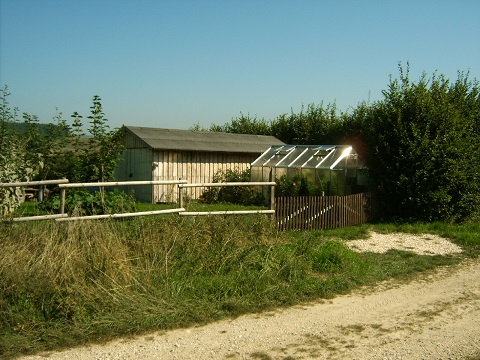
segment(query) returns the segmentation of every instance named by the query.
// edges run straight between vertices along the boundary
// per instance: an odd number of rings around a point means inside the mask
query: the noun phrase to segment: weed
[[[60,223],[50,221],[27,223],[0,223],[0,357],[7,358],[19,354],[55,349],[91,341],[99,341],[117,336],[205,323],[228,316],[236,316],[249,312],[265,311],[314,299],[329,298],[357,287],[394,277],[407,278],[418,272],[460,261],[460,256],[422,256],[400,251],[391,251],[385,254],[355,253],[343,244],[343,240],[364,236],[369,231],[405,231],[423,233],[436,233],[450,238],[462,247],[468,256],[478,256],[480,241],[479,224],[452,225],[440,223],[428,224],[365,225],[360,227],[330,231],[294,232],[278,233],[268,216],[249,215],[236,217],[208,217],[186,218],[172,214],[117,221],[91,221]]]

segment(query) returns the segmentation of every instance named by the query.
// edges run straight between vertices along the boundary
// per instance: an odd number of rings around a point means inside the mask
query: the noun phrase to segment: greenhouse
[[[252,181],[265,181],[287,179],[304,179],[316,190],[314,195],[337,196],[348,195],[364,191],[369,182],[366,173],[366,168],[356,152],[351,145],[276,145],[271,147],[251,164],[251,175]]]

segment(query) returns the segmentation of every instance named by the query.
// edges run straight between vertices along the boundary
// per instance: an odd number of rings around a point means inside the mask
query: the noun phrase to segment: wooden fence
[[[207,183],[185,184],[179,184],[179,202],[180,206],[183,206],[183,202],[182,189],[190,187],[220,187],[243,186],[270,186],[270,210],[244,210],[222,211],[193,212],[181,212],[180,215],[187,216],[215,215],[232,215],[255,214],[266,214],[275,215],[275,197],[274,193],[276,182],[225,182],[223,183]]]
[[[17,183],[0,183],[0,187],[24,187],[33,186],[56,185],[60,188],[60,213],[56,214],[14,218],[8,219],[12,221],[24,221],[54,219],[58,221],[64,221],[128,217],[176,213],[183,216],[216,215],[266,214],[273,215],[279,230],[301,230],[338,228],[357,225],[373,219],[375,209],[373,196],[369,193],[362,193],[348,196],[298,197],[281,197],[275,198],[274,192],[275,182],[244,182],[187,184],[186,180],[160,181],[105,182],[89,183],[69,183],[67,179]],[[96,215],[72,217],[64,213],[65,193],[66,188],[93,187],[102,188],[129,185],[145,185],[147,184],[176,184],[179,188],[179,195],[178,208],[153,211],[115,214]],[[223,187],[226,186],[270,186],[270,210],[242,210],[199,212],[187,212],[183,206],[182,189],[189,187]]]
[[[297,230],[328,229],[352,226],[361,224],[373,219],[374,209],[374,201],[373,196],[369,193],[361,193],[357,194],[344,196],[309,196],[287,197],[278,197],[275,204],[276,214],[276,219],[279,230]]]
[[[118,218],[165,214],[177,213],[184,216],[219,215],[267,214],[274,215],[275,211],[274,208],[275,204],[273,200],[271,201],[269,210],[241,210],[221,211],[199,212],[186,212],[183,206],[183,196],[182,189],[190,187],[211,187],[246,186],[269,186],[271,190],[271,200],[274,199],[274,192],[275,182],[237,182],[213,183],[187,184],[187,180],[145,181],[107,182],[73,183],[69,183],[68,179],[63,179],[59,180],[53,180],[26,182],[10,183],[0,183],[0,187],[26,187],[52,185],[57,185],[60,190],[60,213],[56,214],[10,218],[0,218],[0,221],[14,221],[12,222],[54,219],[58,222],[65,221],[91,220],[98,219]],[[103,192],[105,187],[109,187],[143,185],[168,185],[177,185],[179,188],[178,208],[141,212],[78,216],[72,217],[65,213],[65,207],[66,189],[71,188],[98,188]]]

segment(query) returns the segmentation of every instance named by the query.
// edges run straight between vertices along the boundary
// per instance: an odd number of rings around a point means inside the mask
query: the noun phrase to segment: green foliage
[[[262,193],[255,188],[244,186],[229,186],[227,187],[210,187],[203,192],[199,199],[202,202],[211,204],[221,202],[244,205],[264,205],[265,199]],[[225,171],[220,171],[213,177],[213,182],[250,182],[250,172],[248,169],[244,171],[229,169]]]
[[[272,135],[288,144],[351,144],[367,163],[369,174],[376,184],[376,192],[381,204],[381,212],[385,218],[412,218],[431,221],[439,219],[454,221],[480,218],[480,210],[480,156],[480,87],[477,80],[470,81],[467,74],[459,72],[456,80],[452,82],[442,75],[434,74],[430,79],[424,74],[416,84],[409,79],[409,66],[404,70],[400,64],[400,79],[391,79],[383,100],[373,103],[362,102],[350,113],[337,113],[335,104],[323,105],[310,104],[298,113],[283,114],[269,122],[243,116],[222,126],[212,125],[210,130]],[[297,173],[289,179],[284,177],[279,180],[277,195],[294,196],[312,190]]]
[[[93,181],[109,181],[114,179],[114,172],[118,164],[118,157],[123,149],[122,138],[122,134],[120,130],[115,130],[111,131],[107,123],[101,102],[101,98],[96,94],[93,99],[93,104],[90,108],[92,113],[88,118],[90,121],[89,133],[93,136],[89,139],[89,148],[88,154],[85,160],[85,164],[84,168],[87,172],[86,177]]]
[[[272,121],[271,128],[271,134],[288,144],[299,144],[303,145],[314,144],[336,144],[340,142],[339,135],[341,128],[341,123],[336,108],[336,104],[329,104],[325,107],[322,102],[321,105],[309,104],[306,110],[303,105],[299,113],[295,113],[292,111],[290,115],[283,114]]]
[[[66,149],[65,153],[68,157],[64,163],[63,167],[64,171],[64,176],[72,182],[86,182],[109,181],[114,180],[114,172],[118,165],[119,157],[124,148],[122,140],[123,134],[122,129],[117,129],[111,130],[107,123],[101,102],[101,98],[96,94],[93,98],[93,103],[90,109],[90,114],[87,118],[90,124],[87,135],[83,132],[83,117],[78,112],[74,112],[71,116],[73,120],[72,129],[70,135],[70,141],[71,147]]]
[[[6,85],[1,91],[0,119],[0,166],[3,170],[0,174],[0,182],[13,182],[67,178],[72,182],[84,182],[107,181],[113,180],[113,174],[117,166],[120,155],[123,149],[121,130],[110,130],[102,108],[100,96],[94,96],[91,111],[88,143],[86,142],[83,130],[82,116],[76,112],[72,115],[73,125],[69,126],[59,113],[54,117],[55,123],[41,124],[36,116],[23,113],[23,124],[18,121],[17,114],[18,110],[9,108],[7,99],[9,95]],[[21,188],[0,188],[0,214],[4,215],[10,213],[19,205],[23,195]],[[109,209],[102,194],[100,210]],[[94,204],[97,200],[92,199],[90,205]]]
[[[479,133],[480,89],[477,82],[469,81],[467,75],[459,73],[456,81],[452,83],[443,76],[434,75],[429,80],[424,74],[416,84],[409,79],[409,69],[400,68],[400,80],[390,80],[389,89],[384,92],[384,100],[369,106],[363,104],[353,113],[350,123],[358,130],[366,146],[359,146],[358,152],[362,151],[371,175],[378,185],[378,192],[382,201],[384,216],[391,217],[413,218],[430,221],[440,219],[452,221],[459,221],[480,210],[480,189],[477,184],[480,183],[480,137]]]
[[[40,124],[38,118],[34,115],[30,115],[24,112],[23,116],[25,127],[25,131],[22,135],[26,143],[26,155],[30,162],[35,163],[40,161],[39,171],[34,180],[58,179],[63,177],[62,168],[67,159],[63,150],[67,146],[70,133],[70,128],[66,122],[62,117],[62,113],[59,113],[54,117],[55,123],[44,124]]]
[[[65,201],[65,211],[70,214],[77,216],[86,215],[93,215],[135,212],[136,208],[135,199],[133,195],[116,189],[112,191],[102,191],[90,192],[85,189],[73,189],[68,191]],[[60,209],[60,196],[57,194],[51,196],[47,199],[39,204],[39,208],[46,211],[58,213]]]
[[[243,134],[270,135],[271,135],[271,124],[264,119],[257,119],[257,117],[250,117],[250,115],[244,115],[242,112],[240,116],[241,117],[233,118],[230,123],[227,123],[222,126],[216,125],[211,125],[209,131]]]
[[[244,134],[271,135],[288,144],[335,144],[339,142],[343,133],[341,117],[337,115],[336,104],[329,104],[325,106],[321,103],[321,105],[309,104],[305,110],[303,104],[299,113],[294,113],[292,109],[291,115],[283,114],[270,121],[242,114],[237,118],[233,118],[230,122],[223,125],[211,125],[209,130],[212,131]],[[200,130],[198,123],[192,130]]]
[[[310,181],[299,171],[295,171],[294,175],[283,175],[276,180],[275,196],[279,197],[298,196],[320,196],[323,192],[321,188]]]
[[[0,183],[22,182],[32,180],[39,172],[42,166],[42,161],[38,154],[29,154],[28,144],[28,140],[13,131],[12,124],[17,122],[17,110],[9,108],[8,97],[9,95],[7,85],[0,90],[0,170]],[[10,188],[0,188],[0,216],[11,214],[19,205],[23,197],[23,193],[21,188],[8,187]]]
[[[319,272],[340,272],[353,271],[352,267],[357,265],[364,266],[359,255],[337,241],[333,241],[325,241],[312,251],[313,269]]]
[[[6,358],[23,353],[57,349],[62,347],[157,329],[165,329],[205,323],[226,317],[234,317],[247,312],[259,312],[341,294],[358,287],[395,277],[401,279],[439,265],[450,265],[460,262],[463,256],[422,256],[404,252],[390,252],[386,254],[354,253],[343,242],[359,237],[363,238],[366,231],[407,231],[417,233],[435,233],[450,237],[472,257],[480,253],[480,234],[478,224],[468,225],[436,224],[376,225],[326,231],[277,233],[268,216],[214,217],[186,218],[171,215],[139,218],[129,221],[93,221],[60,223],[44,222],[9,224],[0,223],[0,332],[0,357]]]

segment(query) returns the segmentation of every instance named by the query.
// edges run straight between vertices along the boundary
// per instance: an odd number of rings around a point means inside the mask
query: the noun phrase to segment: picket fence
[[[374,218],[375,210],[375,204],[374,199],[371,193],[361,193],[357,194],[344,196],[307,196],[285,197],[277,197],[275,205],[276,215],[276,220],[279,230],[305,230],[338,228],[358,225],[369,221]]]

